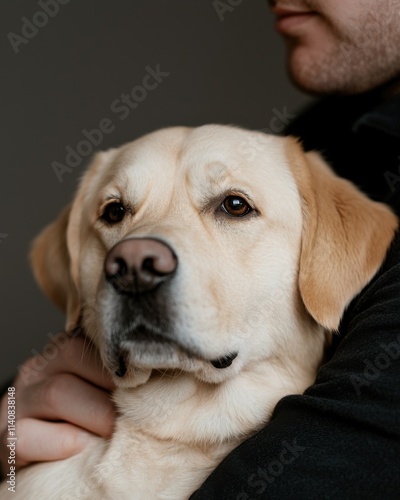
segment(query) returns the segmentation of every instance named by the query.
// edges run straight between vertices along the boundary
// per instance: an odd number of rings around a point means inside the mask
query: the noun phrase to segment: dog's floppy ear
[[[69,252],[67,246],[67,229],[71,210],[71,206],[67,206],[56,220],[45,228],[36,238],[33,243],[30,256],[34,274],[36,279],[43,290],[52,301],[66,313],[67,317],[67,330],[74,328],[79,323],[80,309],[80,304],[77,287],[71,276]]]
[[[289,145],[290,163],[297,182],[303,205],[303,231],[299,275],[299,288],[302,299],[311,316],[320,324],[330,330],[337,330],[341,318],[348,304],[372,278],[382,264],[398,224],[397,218],[386,205],[371,200],[350,182],[337,176],[327,165],[318,153],[303,153],[299,144],[293,139]]]

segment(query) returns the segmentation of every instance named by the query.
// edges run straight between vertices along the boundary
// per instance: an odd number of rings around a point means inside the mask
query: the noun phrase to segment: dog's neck
[[[205,443],[211,445],[236,439],[240,436],[247,435],[268,420],[276,403],[284,394],[301,391],[303,387],[294,387],[294,382],[286,372],[276,373],[279,369],[275,362],[256,365],[248,370],[243,370],[239,375],[220,384],[208,384],[197,379],[194,375],[186,373],[154,373],[146,383],[131,389],[118,388],[114,397],[122,419],[129,421],[133,428],[151,435],[155,438],[196,445]]]
[[[243,370],[235,377],[220,384],[208,384],[198,380],[191,374],[167,372],[163,373],[153,373],[147,382],[134,388],[119,388],[114,396],[119,412],[114,437],[104,456],[100,467],[102,484],[106,486],[110,476],[110,484],[121,484],[121,491],[138,488],[138,498],[167,498],[173,476],[173,492],[181,491],[181,499],[187,498],[197,488],[232,449],[258,430],[268,421],[278,400],[288,394],[301,392],[314,381],[315,366],[307,374],[295,367],[296,378],[281,365],[277,359],[271,359]],[[134,474],[122,467],[123,463],[134,464]],[[146,481],[140,480],[135,484],[135,477],[147,477]]]
[[[113,395],[119,413],[113,438],[106,448],[100,464],[93,469],[93,480],[104,489],[104,498],[108,498],[108,485],[112,485],[114,497],[120,492],[114,489],[119,485],[122,499],[124,491],[138,491],[138,498],[173,498],[167,494],[180,492],[178,496],[173,496],[176,500],[188,498],[195,488],[199,487],[216,466],[239,444],[266,424],[270,418],[277,402],[288,394],[301,393],[313,382],[324,351],[325,337],[320,327],[314,322],[293,322],[290,346],[284,341],[284,357],[273,356],[250,363],[234,376],[221,383],[207,383],[197,378],[195,374],[178,371],[153,371],[151,375],[138,372],[141,383],[135,387],[119,387]],[[304,362],[306,352],[308,362]]]

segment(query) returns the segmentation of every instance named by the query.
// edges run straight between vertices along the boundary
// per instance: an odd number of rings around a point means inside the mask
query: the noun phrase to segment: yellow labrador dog
[[[305,153],[295,139],[271,136],[230,126],[208,125],[196,128],[177,127],[158,130],[120,148],[98,153],[80,184],[72,205],[35,240],[32,257],[35,274],[44,291],[67,312],[67,329],[80,325],[98,348],[106,368],[113,374],[118,388],[114,395],[119,412],[113,437],[109,442],[98,437],[81,453],[66,460],[32,466],[18,472],[15,499],[129,500],[186,499],[234,447],[267,423],[279,398],[292,393],[302,393],[314,380],[331,333],[336,330],[348,302],[368,283],[381,265],[398,221],[386,206],[369,200],[352,184],[336,176],[317,153]],[[0,498],[9,498],[4,484]]]

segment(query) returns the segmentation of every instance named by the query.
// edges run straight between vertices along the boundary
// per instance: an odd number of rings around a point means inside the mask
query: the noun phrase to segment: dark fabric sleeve
[[[232,500],[268,499],[378,499],[400,499],[400,257],[400,247],[398,236],[381,271],[350,306],[342,323],[341,333],[342,338],[333,356],[320,370],[315,384],[302,395],[294,395],[283,398],[277,405],[271,422],[262,430],[234,450],[211,475],[200,489],[191,496],[191,500],[227,499]]]

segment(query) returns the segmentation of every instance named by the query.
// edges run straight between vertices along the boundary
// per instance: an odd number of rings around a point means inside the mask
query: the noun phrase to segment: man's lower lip
[[[276,21],[275,28],[278,33],[285,34],[289,34],[294,31],[298,27],[316,16],[316,13],[312,12],[308,12],[306,13],[296,13],[279,17]]]

